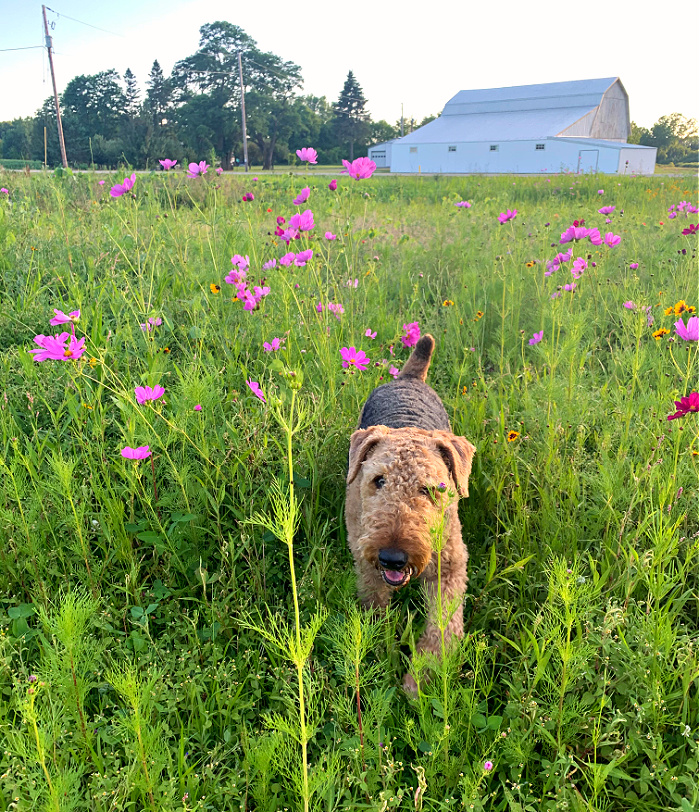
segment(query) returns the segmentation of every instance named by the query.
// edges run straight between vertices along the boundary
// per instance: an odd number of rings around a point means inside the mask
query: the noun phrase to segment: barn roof
[[[499,88],[460,91],[448,101],[439,117],[400,140],[406,143],[442,143],[458,141],[473,141],[537,139],[555,136],[597,108],[607,90],[617,81],[617,77]]]

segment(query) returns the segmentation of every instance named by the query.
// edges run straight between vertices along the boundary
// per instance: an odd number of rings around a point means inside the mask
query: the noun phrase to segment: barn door
[[[578,168],[577,173],[596,172],[598,167],[598,150],[579,150]]]

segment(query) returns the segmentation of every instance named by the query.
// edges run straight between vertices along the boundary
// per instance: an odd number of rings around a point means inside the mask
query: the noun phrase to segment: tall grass
[[[0,801],[15,809],[466,809],[687,810],[697,807],[697,655],[698,415],[667,421],[677,400],[697,390],[698,343],[680,339],[666,310],[680,302],[698,308],[697,238],[680,233],[698,216],[667,218],[669,206],[697,198],[697,179],[588,176],[340,179],[335,193],[320,176],[207,177],[191,181],[163,173],[138,176],[134,197],[111,198],[97,176],[3,175],[0,208],[0,583],[2,587]],[[342,519],[347,443],[367,394],[409,356],[398,339],[413,320],[438,341],[429,380],[448,408],[454,431],[477,445],[468,498],[460,503],[460,518],[470,554],[464,640],[445,654],[413,699],[399,688],[425,616],[420,589],[403,589],[384,616],[366,615],[356,608],[354,577]],[[572,293],[559,288],[573,280],[567,267],[544,276],[564,228],[579,219],[622,237],[618,247],[574,245],[589,266]],[[48,326],[54,310],[82,310],[76,331],[88,350],[78,362],[33,362],[34,336],[64,330]],[[303,186],[309,184],[316,228],[286,248],[273,232]],[[246,311],[226,277],[234,254],[250,256],[249,283],[271,288],[256,310]],[[263,262],[310,246],[315,253],[308,265],[262,269]],[[342,369],[339,349],[363,348],[374,364],[365,372]],[[165,397],[138,405],[133,387],[163,385]],[[154,455],[140,462],[120,457],[123,446],[149,446]],[[517,207],[517,218],[501,227],[497,214]],[[266,402],[257,399],[245,381],[258,382]],[[596,209],[614,203],[609,225]],[[275,337],[285,339],[274,353],[262,348]],[[437,607],[441,623],[452,607]]]

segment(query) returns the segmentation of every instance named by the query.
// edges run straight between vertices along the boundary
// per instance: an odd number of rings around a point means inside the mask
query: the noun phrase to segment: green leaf
[[[13,619],[27,618],[35,614],[35,607],[31,604],[21,604],[18,606],[8,608],[8,616]]]

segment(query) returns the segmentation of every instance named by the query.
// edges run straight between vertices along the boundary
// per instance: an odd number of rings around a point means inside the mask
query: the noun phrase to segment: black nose
[[[404,568],[408,560],[408,554],[401,550],[392,548],[381,549],[378,553],[378,561],[383,569],[398,571]]]

